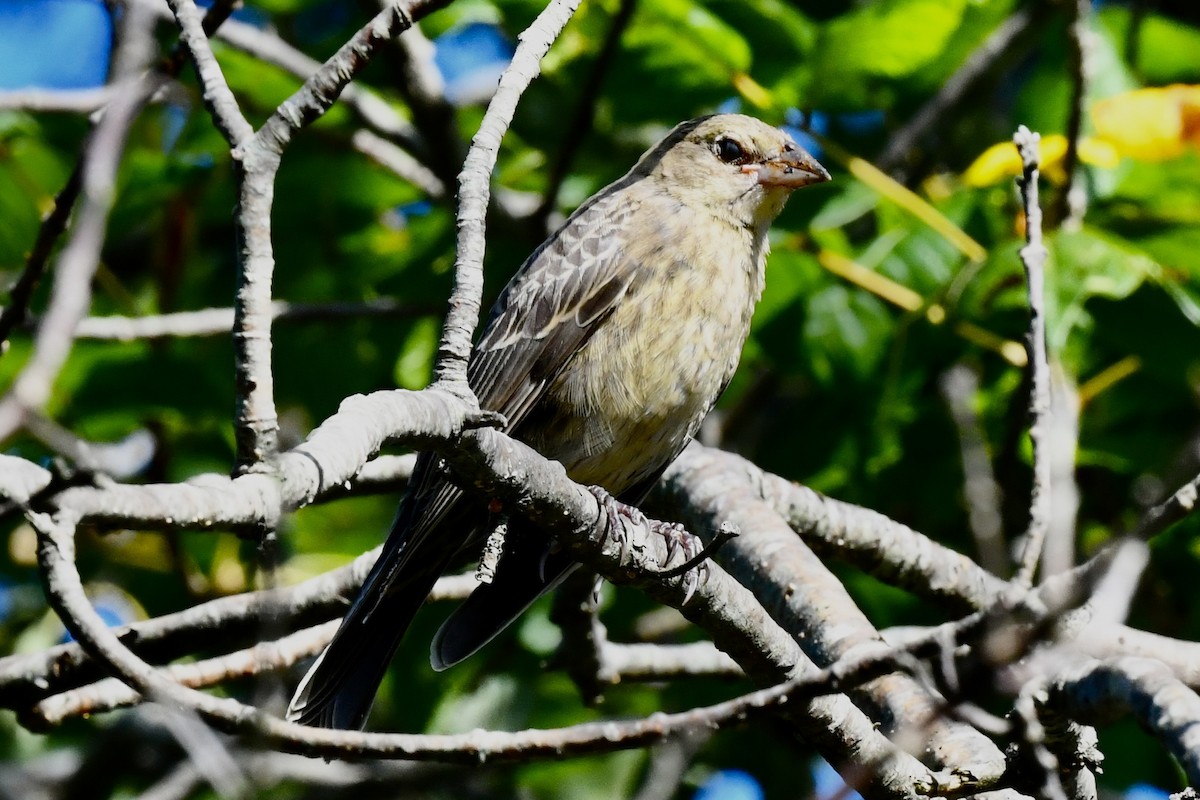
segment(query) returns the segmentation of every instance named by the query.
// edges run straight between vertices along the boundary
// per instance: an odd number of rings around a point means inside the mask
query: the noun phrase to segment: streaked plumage
[[[525,263],[499,297],[469,365],[469,380],[483,408],[500,412],[509,422],[508,432],[564,466],[574,481],[601,486],[624,502],[636,505],[693,435],[734,372],[763,283],[768,229],[794,188],[829,179],[823,168],[781,131],[742,115],[721,115],[684,122],[647,153],[628,174],[587,201]],[[477,558],[488,529],[483,501],[465,496],[443,478],[432,457],[423,454],[384,549],[333,641],[302,682],[289,710],[289,719],[326,727],[361,728],[395,647],[437,578],[454,563]],[[431,658],[436,668],[446,668],[476,651],[572,568],[569,560],[549,551],[549,540],[532,526],[514,518],[494,583],[481,585],[448,619],[433,642]]]

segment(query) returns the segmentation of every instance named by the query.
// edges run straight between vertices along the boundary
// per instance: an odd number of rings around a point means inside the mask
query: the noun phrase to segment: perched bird
[[[708,116],[681,123],[640,159],[630,172],[585,202],[524,264],[498,298],[469,365],[468,378],[483,408],[503,414],[509,434],[562,464],[575,481],[600,487],[623,502],[636,505],[689,441],[735,371],[763,285],[769,228],[794,189],[830,179],[826,170],[784,132],[745,115]],[[362,727],[388,664],[408,626],[439,576],[454,564],[478,557],[489,529],[486,504],[449,484],[437,459],[424,453],[417,461],[408,491],[384,548],[331,643],[305,676],[289,708],[288,719],[322,727]],[[513,518],[493,583],[480,585],[446,621],[432,643],[431,662],[442,670],[478,650],[572,569],[573,564],[532,524]]]

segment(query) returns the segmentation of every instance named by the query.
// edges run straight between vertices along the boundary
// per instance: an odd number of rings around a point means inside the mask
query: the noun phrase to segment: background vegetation
[[[969,397],[994,470],[1007,554],[1027,524],[1029,475],[1023,341],[1028,311],[1018,250],[1025,232],[1012,182],[1016,152],[1006,143],[1019,122],[1044,134],[1051,359],[1078,392],[1077,533],[1072,561],[1097,550],[1200,469],[1200,156],[1200,13],[1188,2],[1083,5],[1084,80],[1072,54],[1070,4],[985,0],[818,2],[814,0],[588,0],[551,51],[503,143],[495,179],[504,208],[488,227],[488,300],[558,218],[625,170],[668,125],[699,114],[734,108],[795,129],[836,179],[796,195],[774,230],[767,285],[739,373],[703,436],[781,476],[884,514],[978,558],[967,515],[959,434],[942,388],[948,372],[978,381]],[[434,103],[413,93],[402,52],[386,49],[360,77],[431,144],[415,154],[432,171],[423,184],[405,180],[354,149],[362,118],[342,103],[295,140],[278,176],[273,216],[277,299],[320,306],[400,301],[354,316],[326,313],[276,322],[274,369],[285,444],[297,442],[351,393],[427,384],[452,275],[455,230],[451,183],[502,62],[543,4],[532,0],[456,0],[419,26],[436,47],[446,93]],[[231,305],[235,276],[232,164],[187,67],[165,98],[137,118],[123,159],[90,314],[137,317]],[[77,341],[42,417],[2,443],[6,453],[40,461],[62,456],[64,435],[135,450],[128,480],[175,481],[232,467],[233,350],[228,335]],[[686,707],[741,691],[721,680],[610,687],[598,709],[586,707],[566,674],[541,668],[558,642],[547,601],[480,656],[444,675],[429,672],[424,646],[446,607],[434,605],[419,619],[382,690],[371,727],[416,732],[540,726]],[[255,545],[233,534],[125,532],[81,539],[80,562],[96,603],[120,621],[161,614],[256,585]],[[0,773],[60,797],[135,797],[168,773],[180,756],[154,723],[136,710],[70,722],[43,736],[24,731],[9,712],[0,713]],[[0,111],[0,278],[16,280],[52,199],[67,180],[89,125],[85,115],[15,109]],[[418,777],[408,790],[432,796],[634,797],[656,756],[635,752],[485,770],[448,790]],[[397,503],[390,493],[313,506],[286,518],[279,582],[291,583],[342,563],[379,542]],[[1200,525],[1194,516],[1154,541],[1130,625],[1189,640],[1200,638]],[[0,562],[0,637],[5,653],[32,652],[64,637],[38,586],[32,528],[10,512]],[[813,793],[770,725],[723,732],[696,744],[674,796],[687,797],[717,769],[747,770],[772,798]],[[260,0],[234,17],[323,60],[378,10],[345,0]],[[1181,778],[1163,748],[1128,722],[1101,731],[1105,792],[1144,782],[1175,791]],[[256,126],[301,83],[297,76],[244,49],[219,42],[216,53],[243,110]],[[947,612],[845,566],[837,569],[877,627],[943,622]],[[603,614],[614,638],[630,638],[661,615],[642,594],[607,589]],[[1083,132],[1073,205],[1054,134],[1069,134],[1076,106]],[[29,326],[16,332],[0,362],[0,387],[17,376],[31,349]],[[983,62],[964,97],[939,104],[937,94],[973,58]],[[293,774],[262,796],[318,796]],[[981,54],[981,46],[1006,24],[1017,29],[996,53]],[[906,141],[910,122],[932,102],[936,121]],[[234,695],[277,703],[249,683],[226,687]],[[863,162],[873,162],[915,193],[907,196]],[[164,51],[175,35],[165,22],[158,31]],[[45,285],[31,301],[35,315],[46,303]]]

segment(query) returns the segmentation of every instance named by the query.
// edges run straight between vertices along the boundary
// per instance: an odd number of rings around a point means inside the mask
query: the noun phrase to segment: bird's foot
[[[706,584],[711,573],[709,560],[725,543],[739,535],[737,527],[729,522],[722,523],[714,539],[706,545],[700,548],[700,539],[690,534],[678,523],[663,523],[659,522],[652,525],[671,530],[658,532],[666,537],[668,551],[666,563],[670,564],[676,547],[681,547],[685,557],[684,563],[677,566],[661,570],[659,575],[665,579],[684,575],[685,592],[684,605],[689,601],[697,588]]]
[[[602,487],[594,485],[586,487],[595,498],[607,519],[601,541],[601,547],[606,543],[610,534],[621,547],[620,560],[621,565],[627,563],[630,545],[630,540],[619,518],[624,517],[635,525],[650,528],[650,520],[638,509],[620,501]]]
[[[737,531],[727,524],[723,525],[711,545],[703,546],[699,538],[691,534],[679,523],[650,520],[639,509],[619,501],[606,490],[598,486],[588,486],[589,490],[596,499],[606,517],[602,545],[606,542],[610,531],[616,538],[621,547],[621,565],[626,563],[631,542],[619,518],[624,517],[635,525],[644,527],[650,532],[663,538],[667,549],[666,557],[658,574],[665,578],[684,576],[685,595],[683,605],[687,603],[699,587],[707,582],[710,572],[708,557],[727,541],[737,535]],[[674,559],[677,551],[682,551],[684,562],[676,567],[666,568]]]
[[[709,574],[707,555],[700,539],[687,531],[681,523],[654,521],[649,526],[651,531],[664,539],[667,550],[666,558],[662,565],[660,574],[664,577],[684,576],[685,595],[683,605],[687,604],[699,586],[707,582]],[[667,568],[674,558],[677,550],[682,552],[685,562],[676,568]]]

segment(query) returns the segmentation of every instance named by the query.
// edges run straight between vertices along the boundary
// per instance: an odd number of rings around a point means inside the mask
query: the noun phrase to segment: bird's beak
[[[779,155],[764,162],[744,165],[741,170],[745,173],[756,173],[758,185],[794,189],[813,184],[831,180],[829,173],[820,163],[802,148],[790,143]]]

